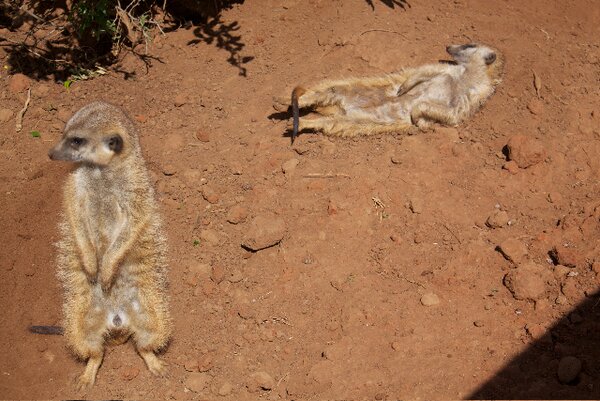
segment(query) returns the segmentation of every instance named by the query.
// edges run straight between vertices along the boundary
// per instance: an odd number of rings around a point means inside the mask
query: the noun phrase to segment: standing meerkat
[[[504,63],[502,56],[496,49],[480,44],[449,45],[446,49],[454,61],[403,69],[399,72],[379,77],[357,78],[334,81],[324,81],[310,88],[295,87],[291,98],[293,116],[292,139],[303,129],[317,130],[329,135],[345,137],[383,133],[405,131],[415,125],[424,130],[434,122],[455,126],[475,113],[494,92],[495,88],[501,81]],[[299,108],[310,108],[321,116],[314,118],[299,118]]]
[[[132,337],[137,350],[152,373],[161,376],[166,373],[166,364],[155,355],[169,342],[171,326],[166,289],[166,241],[163,234],[154,194],[141,152],[136,128],[131,120],[119,107],[103,102],[94,102],[82,108],[67,122],[62,139],[49,153],[51,160],[63,160],[76,163],[78,167],[69,175],[64,191],[64,210],[59,228],[62,238],[58,244],[58,276],[64,288],[64,334],[70,347],[78,357],[87,361],[85,371],[78,379],[79,388],[92,387],[103,358],[105,342],[119,345]]]

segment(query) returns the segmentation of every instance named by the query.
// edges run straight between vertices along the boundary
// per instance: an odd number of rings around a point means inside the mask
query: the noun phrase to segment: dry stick
[[[20,132],[22,129],[22,123],[23,117],[28,107],[31,97],[31,88],[28,88],[27,97],[24,107],[20,110],[16,117],[16,132]]]
[[[540,92],[542,85],[540,77],[538,76],[534,70],[532,70],[533,76],[533,80],[534,88],[536,92],[537,97],[540,98]]]
[[[405,38],[407,37],[403,34],[399,32],[389,30],[379,29],[369,29],[371,30],[367,30],[361,33],[359,36],[361,36],[367,33],[372,32],[382,32],[396,34]]]

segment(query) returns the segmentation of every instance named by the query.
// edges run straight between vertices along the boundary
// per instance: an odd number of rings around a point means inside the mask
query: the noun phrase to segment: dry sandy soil
[[[600,268],[600,157],[600,8],[595,0],[553,1],[413,0],[405,9],[389,2],[356,0],[249,0],[222,13],[222,27],[237,27],[230,42],[209,41],[200,27],[181,28],[158,37],[148,50],[155,57],[149,70],[136,56],[127,56],[106,75],[73,83],[69,90],[53,80],[31,79],[32,98],[20,133],[15,132],[15,115],[23,106],[27,92],[14,81],[15,69],[1,69],[0,108],[13,112],[0,123],[0,306],[0,398],[299,399],[562,398],[600,398],[600,309],[596,293]],[[28,334],[30,324],[61,324],[61,292],[55,273],[55,251],[62,185],[71,166],[48,160],[47,150],[59,138],[66,119],[83,104],[100,98],[123,106],[140,125],[142,146],[156,187],[169,241],[170,291],[175,327],[173,340],[163,357],[171,369],[168,379],[153,378],[130,343],[108,349],[94,388],[79,393],[72,382],[85,366],[70,355],[62,337]],[[445,58],[444,46],[476,40],[491,44],[506,54],[505,80],[480,112],[456,129],[439,128],[426,132],[342,140],[305,132],[291,147],[284,120],[272,107],[272,96],[286,96],[297,83],[309,84],[324,78],[379,74]],[[251,253],[241,246],[257,216],[284,220],[284,236],[277,245]],[[524,135],[514,148],[526,155],[521,168],[507,161],[504,146],[516,135]],[[17,39],[22,33],[3,29],[0,35]],[[439,303],[422,305],[434,293]],[[0,49],[4,66],[8,55]]]

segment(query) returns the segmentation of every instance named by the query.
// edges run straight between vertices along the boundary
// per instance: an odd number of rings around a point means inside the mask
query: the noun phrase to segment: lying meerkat
[[[167,366],[154,354],[165,347],[170,338],[171,326],[166,289],[166,244],[152,188],[141,152],[136,129],[132,121],[120,108],[104,102],[94,102],[82,108],[67,122],[62,139],[49,153],[51,160],[63,160],[77,163],[77,167],[70,175],[64,189],[64,210],[60,227],[62,238],[58,245],[58,276],[64,288],[64,334],[70,347],[78,357],[87,360],[87,366],[77,382],[80,388],[92,386],[103,358],[105,342],[119,345],[132,337],[139,353],[153,374],[165,375]],[[61,334],[60,328],[32,326],[31,331],[47,334]]]
[[[497,50],[481,44],[450,45],[446,49],[454,61],[404,69],[399,72],[379,77],[357,78],[334,81],[324,81],[310,88],[296,87],[292,93],[293,128],[292,143],[299,130],[308,129],[317,130],[329,135],[347,137],[351,136],[404,131],[415,125],[422,129],[429,127],[433,122],[454,126],[471,116],[493,93],[496,86],[500,83],[503,70],[503,57]],[[299,118],[299,108],[310,108],[321,116],[314,118]]]

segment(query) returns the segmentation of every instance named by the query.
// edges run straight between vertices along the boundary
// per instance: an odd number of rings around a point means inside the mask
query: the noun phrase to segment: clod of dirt
[[[520,241],[514,238],[509,238],[501,243],[497,248],[500,253],[509,261],[515,264],[519,264],[525,260],[528,254],[528,250],[526,246]]]
[[[409,208],[413,213],[417,214],[421,214],[423,211],[423,203],[422,199],[416,198],[414,198],[409,201]]]
[[[573,268],[577,267],[577,265],[581,263],[582,258],[577,251],[573,248],[569,248],[562,245],[554,246],[550,252],[550,255],[555,262],[561,265]]]
[[[564,384],[572,383],[576,380],[580,373],[582,368],[582,362],[578,358],[571,356],[566,356],[559,361],[557,373],[559,381]]]
[[[391,343],[391,346],[393,350],[398,351],[402,349],[402,346],[400,342],[396,341],[395,341]]]
[[[227,215],[227,221],[232,224],[237,224],[241,223],[245,221],[248,215],[248,211],[245,207],[238,205],[234,205],[229,211]]]
[[[500,210],[496,210],[487,218],[486,223],[486,225],[491,228],[501,228],[507,225],[509,221],[508,213],[505,211]]]
[[[218,391],[218,395],[222,396],[226,396],[232,393],[233,388],[232,384],[228,382],[225,382],[219,387]]]
[[[207,201],[212,204],[216,204],[219,200],[219,196],[213,188],[206,185],[202,187],[202,195],[206,201]]]
[[[544,105],[542,101],[536,98],[532,98],[527,104],[527,108],[531,113],[535,115],[539,115],[543,114],[544,110]]]
[[[527,168],[536,164],[542,161],[546,158],[546,150],[540,141],[524,135],[513,135],[508,141],[506,145],[509,160],[515,161],[520,168]]]
[[[167,164],[163,166],[162,171],[164,175],[168,176],[172,176],[176,174],[177,173],[177,169],[175,165],[171,164]]]
[[[440,301],[439,297],[434,293],[426,293],[421,297],[420,301],[423,306],[428,306],[426,307],[438,305]]]
[[[132,380],[139,375],[140,371],[138,367],[132,366],[125,366],[121,368],[120,373],[121,377],[125,380],[130,381]]]
[[[195,372],[188,374],[187,378],[185,379],[184,386],[190,390],[194,392],[201,392],[208,384],[211,378],[207,373]]]
[[[184,364],[184,369],[189,372],[194,372],[198,371],[198,361],[194,359],[189,359],[191,360],[187,360]]]
[[[504,164],[502,168],[506,170],[513,175],[518,173],[519,171],[519,167],[517,163],[513,160],[510,160]]]
[[[504,284],[517,300],[536,300],[541,298],[546,292],[546,282],[552,280],[552,274],[544,267],[533,262],[529,262],[522,265],[517,268],[510,271],[504,278]]]
[[[270,247],[279,243],[284,237],[286,230],[285,221],[280,217],[273,214],[266,214],[255,217],[251,222],[242,244],[242,246],[253,251],[258,251]]]
[[[256,392],[262,390],[269,391],[275,386],[275,382],[273,378],[267,372],[259,371],[261,372],[256,372],[251,375],[248,381],[247,385],[248,391],[252,392]]]
[[[221,283],[225,277],[225,269],[220,265],[214,265],[213,267],[212,265],[211,276],[211,280],[217,284]]]
[[[12,110],[3,108],[4,109],[0,109],[0,122],[7,122],[12,118],[13,114]]]
[[[206,142],[204,143],[210,142],[210,134],[207,132],[203,130],[200,130],[196,132],[196,138],[201,142]]]
[[[286,161],[282,164],[282,170],[284,174],[292,174],[295,170],[298,164],[299,164],[299,160],[294,158]]]
[[[567,277],[568,273],[572,271],[572,269],[560,264],[554,267],[554,274],[556,279],[560,281]]]
[[[400,234],[396,233],[392,233],[390,236],[390,238],[393,242],[397,244],[401,244],[402,242],[402,238]]]
[[[201,239],[207,243],[212,246],[217,246],[220,242],[219,236],[216,231],[210,229],[206,229],[201,231],[200,235],[200,239]]]
[[[31,80],[26,76],[22,74],[18,73],[11,76],[9,82],[8,89],[13,93],[19,93],[24,91],[29,88],[31,84]]]
[[[187,103],[187,98],[186,96],[182,94],[179,94],[175,96],[174,100],[174,104],[176,107],[180,107]]]
[[[562,292],[567,299],[573,301],[577,302],[581,296],[583,294],[582,293],[577,286],[576,281],[572,279],[568,279],[562,284],[561,289]]]
[[[199,358],[197,362],[198,370],[201,372],[206,372],[212,369],[214,359],[212,354],[208,353],[206,353]]]
[[[477,320],[473,322],[473,325],[476,327],[482,327],[484,326],[484,322],[480,320]]]
[[[543,325],[539,324],[527,324],[526,329],[527,333],[531,336],[534,341],[538,341],[543,344],[552,344],[552,337],[547,329]]]

